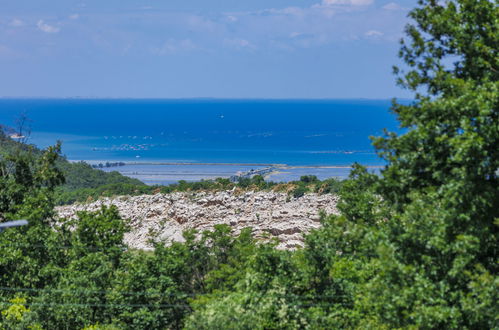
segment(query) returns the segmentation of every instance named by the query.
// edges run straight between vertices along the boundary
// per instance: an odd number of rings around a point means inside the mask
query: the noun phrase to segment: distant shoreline
[[[300,180],[302,176],[309,175],[315,176],[321,180],[332,178],[346,179],[349,175],[353,165],[298,165],[267,163],[214,163],[210,162],[198,163],[189,162],[143,161],[130,161],[126,162],[122,161],[113,163],[109,161],[95,160],[86,163],[97,169],[107,172],[116,171],[126,176],[137,179],[148,185],[165,185],[177,183],[182,180],[190,182],[194,182],[206,180],[213,180],[217,178],[225,178],[233,181],[237,181],[244,178],[250,178],[256,175],[261,175],[266,180],[277,182],[287,182]],[[383,166],[375,165],[367,165],[366,167],[371,171],[377,172],[381,171]]]
[[[289,169],[308,168],[336,168],[340,169],[345,168],[351,168],[353,165],[290,165],[286,164],[264,163],[211,163],[207,162],[203,163],[183,162],[158,162],[152,161],[148,162],[126,161],[120,161],[124,166],[131,165],[136,165],[145,166],[150,165],[181,166],[197,166],[195,165],[204,166],[251,166],[272,167]],[[82,161],[89,164],[98,164],[113,163],[117,161],[101,160],[70,160],[70,162],[78,162]],[[369,168],[383,168],[383,165],[364,165],[364,167]]]

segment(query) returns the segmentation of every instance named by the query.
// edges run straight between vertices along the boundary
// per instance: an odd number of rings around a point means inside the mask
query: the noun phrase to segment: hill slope
[[[96,188],[108,185],[122,185],[135,186],[139,188],[147,186],[139,180],[124,176],[117,172],[106,172],[93,168],[89,165],[83,162],[73,163],[68,161],[65,157],[61,157],[57,162],[57,166],[63,171],[66,181],[64,185],[59,188],[59,192],[71,192],[87,188]],[[41,154],[41,150],[34,145],[30,145],[13,140],[5,133],[0,124],[0,158],[6,155],[12,155],[19,152],[24,153],[31,153],[36,157]]]

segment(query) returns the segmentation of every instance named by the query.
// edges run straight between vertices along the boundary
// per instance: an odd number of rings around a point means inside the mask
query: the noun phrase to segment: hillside
[[[124,185],[136,187],[138,190],[146,185],[139,180],[124,176],[117,172],[106,172],[93,168],[89,165],[83,162],[74,163],[69,161],[62,156],[57,162],[57,166],[62,170],[65,177],[65,184],[58,188],[60,193],[65,193],[77,191],[81,189],[92,189],[104,186],[115,186]],[[35,146],[19,142],[12,139],[6,134],[0,124],[0,157],[7,155],[13,155],[17,153],[31,153],[37,156],[41,155],[41,150]]]

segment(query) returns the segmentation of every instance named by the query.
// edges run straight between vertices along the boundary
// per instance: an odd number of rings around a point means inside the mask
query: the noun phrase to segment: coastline
[[[141,166],[155,165],[166,166],[248,166],[271,167],[285,168],[289,169],[306,168],[351,168],[353,165],[291,165],[279,163],[253,163],[231,162],[227,163],[205,162],[169,162],[147,161],[137,162],[139,161],[119,161],[126,166],[134,165]],[[90,164],[90,165],[97,164],[113,163],[117,160],[68,160],[71,162],[84,162]],[[383,165],[362,165],[368,168],[383,168]],[[116,166],[110,166],[113,167],[118,167]]]
[[[116,171],[126,176],[137,179],[149,185],[168,185],[183,181],[193,182],[207,180],[213,180],[217,178],[224,178],[236,181],[241,178],[249,178],[258,174],[262,175],[266,181],[283,182],[295,181],[299,180],[301,176],[310,175],[315,175],[321,180],[332,178],[341,179],[348,178],[352,165],[296,165],[261,163],[241,163],[237,162],[231,163],[205,163],[142,161],[138,161],[122,162],[118,165],[112,166],[111,162],[99,161],[86,162],[92,164],[105,164],[100,169],[106,172]],[[366,168],[377,173],[384,166],[376,165],[367,165]],[[104,166],[107,162],[111,166]]]

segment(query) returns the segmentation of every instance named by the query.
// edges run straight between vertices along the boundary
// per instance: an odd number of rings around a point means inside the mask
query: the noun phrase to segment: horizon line
[[[335,100],[366,100],[370,101],[383,100],[383,101],[396,99],[401,100],[414,100],[413,98],[401,97],[369,98],[370,97],[347,97],[343,98],[339,97],[308,98],[304,97],[303,98],[293,97],[288,98],[282,97],[108,97],[76,96],[61,97],[51,96],[0,96],[0,100],[3,99],[42,99],[65,100],[173,100],[246,100],[267,100],[271,101],[288,100],[322,101]]]

